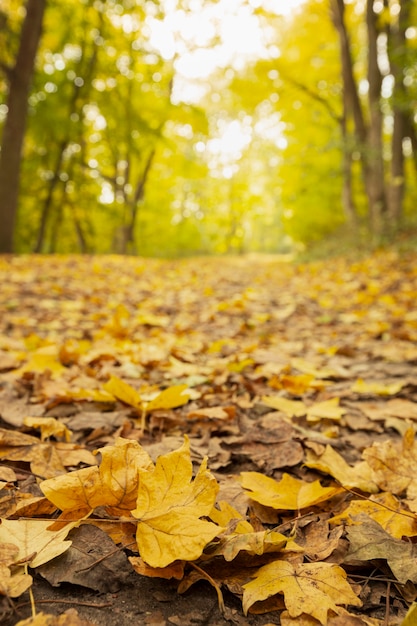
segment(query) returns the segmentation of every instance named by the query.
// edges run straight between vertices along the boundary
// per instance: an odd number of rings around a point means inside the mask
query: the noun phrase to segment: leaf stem
[[[223,615],[225,612],[225,608],[223,596],[220,587],[212,577],[205,571],[193,562],[189,562],[188,564],[198,571],[215,589],[217,594],[218,600],[219,609]]]

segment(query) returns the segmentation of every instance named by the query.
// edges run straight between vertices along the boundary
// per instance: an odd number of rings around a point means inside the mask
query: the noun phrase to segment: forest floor
[[[0,622],[6,626],[19,624],[188,626],[220,624],[366,626],[406,625],[405,614],[414,610],[417,593],[416,543],[417,535],[417,444],[413,438],[417,413],[417,255],[389,250],[353,262],[341,259],[296,265],[281,257],[212,258],[166,261],[116,257],[26,256],[0,258],[0,519]],[[59,518],[70,522],[69,545],[64,523],[54,523]]]

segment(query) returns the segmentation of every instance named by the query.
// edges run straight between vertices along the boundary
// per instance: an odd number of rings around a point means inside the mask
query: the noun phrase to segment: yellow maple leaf
[[[358,379],[350,389],[354,392],[363,394],[380,395],[384,396],[387,395],[394,395],[398,393],[406,383],[405,381],[396,382],[391,384],[384,384],[377,381],[365,381],[362,379]]]
[[[262,396],[262,403],[270,407],[281,411],[285,413],[290,417],[294,416],[299,417],[307,414],[307,406],[301,401],[290,400],[286,398],[279,396]]]
[[[250,498],[265,506],[271,507],[275,509],[292,510],[298,510],[315,505],[329,499],[344,490],[342,488],[336,487],[322,487],[318,480],[308,483],[293,477],[288,474],[284,473],[282,479],[278,482],[258,472],[242,472],[240,475],[240,482]]]
[[[52,436],[59,438],[64,438],[66,442],[70,442],[72,432],[61,422],[55,418],[51,417],[28,417],[30,416],[24,418],[24,425],[35,429],[39,428],[41,432],[41,442]]]
[[[146,404],[146,411],[148,412],[161,409],[171,409],[176,408],[185,404],[189,401],[190,395],[184,392],[189,388],[184,384],[172,386],[162,391],[153,399]]]
[[[339,609],[338,605],[346,605],[361,606],[361,602],[352,589],[347,581],[347,576],[343,569],[337,565],[326,563],[314,563],[294,565],[288,561],[282,560],[277,560],[262,567],[258,570],[255,579],[244,585],[243,608],[246,616],[249,609],[255,602],[264,600],[278,593],[283,593],[286,606],[291,617],[300,617],[303,613],[313,616],[322,624],[327,624],[327,617],[329,610],[338,613]]]
[[[323,454],[319,455],[311,450],[306,450],[306,457],[305,466],[312,468],[328,474],[336,479],[343,486],[349,488],[356,488],[368,493],[377,493],[379,489],[374,480],[372,470],[366,462],[361,462],[352,467],[344,460],[342,456],[329,445],[327,445]]]
[[[152,460],[138,442],[121,438],[117,438],[114,446],[107,446],[99,450],[102,458],[100,465],[71,472],[42,482],[40,486],[44,494],[55,506],[63,511],[73,511],[78,510],[81,517],[88,511],[100,506],[112,507],[120,514],[126,513],[135,507],[136,503],[139,475],[140,470],[146,470],[153,466]]]
[[[213,507],[218,489],[217,483],[206,467],[206,459],[202,463],[196,476],[192,481],[192,466],[188,438],[178,450],[159,457],[154,467],[141,475],[138,492],[137,505],[131,514],[138,519],[137,532],[137,542],[141,558],[152,567],[165,567],[176,560],[194,560],[200,557],[205,546],[224,529],[210,522],[201,520],[202,516],[208,516]]]
[[[15,545],[18,549],[18,553],[16,556],[16,561],[28,561],[31,567],[37,567],[51,560],[66,551],[70,546],[72,542],[65,539],[70,530],[76,526],[80,522],[73,522],[58,530],[50,530],[51,520],[24,520],[26,519],[13,520],[3,519],[0,528],[0,543],[7,543]]]
[[[116,376],[112,376],[104,385],[104,390],[119,400],[139,410],[142,408],[142,399],[138,391],[132,387],[132,386]]]
[[[321,419],[340,420],[342,416],[346,413],[346,409],[339,406],[339,398],[335,397],[325,401],[314,404],[307,409],[307,421],[311,422],[315,422]]]

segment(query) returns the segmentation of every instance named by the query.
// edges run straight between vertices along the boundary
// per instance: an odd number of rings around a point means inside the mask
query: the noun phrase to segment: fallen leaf
[[[68,583],[81,586],[102,593],[115,593],[126,583],[131,571],[128,565],[128,559],[124,552],[118,549],[106,533],[96,526],[84,524],[70,532],[71,545],[64,553],[37,568],[37,572],[53,586],[56,587],[63,583]]]
[[[303,552],[303,549],[290,540],[284,535],[275,531],[260,531],[254,532],[253,530],[247,533],[235,533],[220,537],[220,541],[215,545],[215,549],[210,551],[210,556],[218,555],[222,555],[226,561],[232,561],[241,551],[251,555],[261,555],[273,552],[282,552],[286,547],[288,551],[299,552]]]
[[[77,611],[74,609],[68,609],[66,612],[60,615],[45,614],[41,612],[32,617],[18,622],[15,626],[95,626],[95,622],[92,622],[79,617]]]
[[[301,401],[296,401],[287,399],[280,396],[262,396],[262,404],[275,409],[283,412],[290,417],[299,416],[304,416],[307,412],[307,408],[305,404]]]
[[[184,575],[184,562],[178,561],[172,563],[166,567],[162,568],[154,568],[145,563],[141,557],[129,557],[129,560],[136,572],[141,575],[153,578],[173,579],[181,580]]]
[[[53,444],[48,442],[41,442],[35,437],[16,431],[0,429],[0,458],[12,461],[24,461],[29,463],[32,472],[36,475],[43,478],[47,478],[59,475],[65,473],[65,469]]]
[[[132,387],[132,386],[116,376],[112,376],[103,386],[104,390],[119,400],[139,410],[142,408],[142,398],[138,391]]]
[[[6,543],[10,543],[17,546],[18,553],[15,559],[22,562],[27,561],[34,568],[47,562],[66,551],[71,546],[71,541],[64,541],[69,532],[79,522],[74,522],[67,525],[59,531],[48,530],[51,525],[51,520],[21,520],[2,520],[0,527],[0,542]]]
[[[218,420],[222,421],[231,420],[235,417],[236,411],[235,407],[232,406],[228,407],[224,407],[219,406],[215,407],[208,407],[200,409],[195,409],[187,414],[187,419],[203,419]]]
[[[153,399],[146,404],[146,412],[162,409],[171,409],[176,408],[185,404],[189,401],[190,395],[187,391],[189,386],[185,385],[175,385],[162,391]]]
[[[357,520],[362,523],[347,528],[347,534],[350,544],[348,552],[345,558],[345,564],[360,563],[381,560],[386,560],[393,574],[399,582],[405,584],[409,580],[415,583],[417,582],[417,546],[414,544],[395,539],[390,535],[375,521],[365,516],[358,516]]]
[[[273,377],[268,383],[268,385],[274,388],[281,389],[285,389],[289,393],[293,395],[300,396],[306,392],[313,384],[315,380],[314,376],[310,374],[292,375],[287,375],[284,374]]]
[[[248,496],[263,505],[277,509],[297,511],[304,508],[318,504],[329,499],[344,490],[339,487],[322,487],[318,480],[308,483],[293,477],[288,474],[284,473],[282,479],[278,482],[258,472],[241,472],[240,477],[240,481]]]
[[[206,460],[202,463],[196,477],[192,481],[192,466],[188,439],[181,448],[158,458],[155,467],[142,473],[139,484],[137,505],[131,514],[138,520],[137,541],[140,555],[144,561],[152,567],[165,567],[176,560],[194,560],[201,556],[204,547],[223,530],[215,524],[199,519],[204,516],[208,516],[214,504],[218,488],[217,482],[206,468]]]
[[[404,619],[401,623],[401,626],[414,626],[417,622],[417,603],[413,602],[411,606],[410,606]]]
[[[19,551],[19,547],[13,544],[5,542],[0,542],[0,595],[14,598],[18,597],[26,591],[32,584],[32,577],[26,573],[22,567],[17,567],[13,564],[18,560]]]
[[[253,526],[246,520],[245,516],[238,511],[226,501],[221,501],[217,503],[217,507],[213,507],[209,515],[210,519],[219,526],[226,528],[228,532],[244,533],[253,532]]]
[[[153,464],[149,456],[137,441],[118,438],[113,446],[107,446],[99,450],[102,459],[99,467],[95,466],[74,471],[42,482],[40,487],[45,496],[61,511],[79,511],[80,518],[98,506],[110,507],[119,515],[125,514],[135,507],[140,471],[149,469]]]
[[[406,510],[401,508],[399,501],[390,493],[381,493],[368,499],[351,501],[348,506],[343,512],[329,520],[331,525],[346,524],[360,524],[360,522],[354,518],[364,514],[375,521],[388,533],[393,537],[400,539],[404,536],[409,537],[417,536],[417,520],[416,516]]]
[[[327,624],[328,611],[339,612],[339,605],[362,606],[361,602],[352,589],[347,581],[347,576],[343,569],[337,565],[326,563],[316,563],[293,565],[290,561],[278,560],[261,567],[258,571],[254,580],[244,585],[243,604],[245,616],[253,604],[278,593],[283,593],[286,606],[290,616],[294,618],[300,616],[304,613],[310,615],[318,620],[320,624]]]
[[[25,417],[23,421],[25,426],[36,429],[39,428],[41,432],[41,441],[48,439],[52,436],[59,438],[64,438],[66,442],[70,442],[72,432],[61,422],[52,417]]]
[[[346,413],[346,409],[339,406],[339,398],[335,397],[325,401],[313,404],[313,405],[308,407],[307,412],[307,421],[312,422],[316,422],[322,419],[336,420],[340,420],[342,416]]]
[[[363,456],[366,461],[373,470],[373,479],[382,491],[386,491],[398,495],[406,492],[409,505],[412,511],[417,512],[417,484],[415,478],[417,471],[417,443],[415,439],[414,429],[410,428],[406,432],[400,445],[394,443],[390,440],[375,444],[364,450]]]
[[[305,465],[308,467],[313,468],[328,474],[337,480],[343,486],[350,489],[357,489],[369,493],[377,493],[379,488],[374,479],[374,473],[367,462],[359,463],[352,467],[346,462],[340,454],[328,444],[322,454],[316,454],[312,449],[307,449]]]
[[[384,396],[389,395],[394,395],[398,393],[403,388],[406,383],[402,381],[397,382],[389,384],[385,384],[377,381],[365,381],[359,378],[351,388],[352,391],[356,393],[370,395],[380,395]]]

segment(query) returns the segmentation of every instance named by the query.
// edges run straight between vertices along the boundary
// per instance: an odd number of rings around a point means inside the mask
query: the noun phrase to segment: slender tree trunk
[[[128,204],[130,209],[129,221],[125,226],[123,230],[123,240],[122,253],[126,254],[129,252],[135,252],[134,248],[135,240],[134,234],[138,211],[139,203],[143,200],[145,192],[145,187],[154,158],[156,150],[154,148],[150,153],[147,159],[144,170],[140,178],[137,182],[134,195],[132,199]]]
[[[368,38],[368,96],[370,120],[368,145],[369,181],[370,218],[372,233],[378,238],[386,228],[387,204],[385,186],[385,177],[383,155],[383,117],[381,109],[381,95],[382,77],[378,63],[378,41],[377,16],[374,10],[374,0],[367,0],[366,19]]]
[[[26,9],[26,15],[23,22],[18,52],[14,66],[8,74],[9,78],[9,90],[7,102],[8,111],[3,130],[0,157],[0,253],[11,253],[14,249],[14,234],[18,208],[21,162],[28,107],[28,100],[36,56],[40,40],[46,0],[27,0]]]
[[[342,195],[342,204],[349,229],[353,233],[357,233],[359,224],[357,211],[353,195],[352,182],[352,151],[351,140],[348,129],[348,115],[349,107],[344,91],[343,96],[343,114],[340,123],[342,138],[343,159],[342,164],[342,174],[343,178]]]
[[[371,207],[371,197],[370,170],[367,151],[368,139],[368,128],[364,116],[354,75],[350,41],[345,22],[345,9],[344,0],[330,0],[331,14],[332,20],[339,36],[339,42],[343,89],[343,106],[344,112],[342,124],[342,136],[344,143],[343,167],[344,171],[343,203],[346,211],[353,217],[353,197],[351,185],[351,154],[352,148],[349,144],[349,136],[347,130],[348,120],[352,117],[354,126],[354,133],[356,140],[356,147],[360,154],[361,159],[362,177],[366,195],[368,200],[369,207]]]
[[[388,52],[392,74],[394,78],[393,99],[393,126],[390,182],[388,198],[388,214],[394,230],[398,229],[402,218],[405,187],[404,154],[403,149],[403,140],[408,134],[408,119],[412,117],[405,103],[408,101],[406,89],[404,82],[403,70],[406,53],[406,30],[409,24],[411,5],[410,0],[401,0],[400,5],[400,10],[396,24],[390,29],[388,43]]]
[[[352,117],[354,121],[356,139],[361,157],[362,176],[368,203],[368,221],[371,235],[378,240],[386,226],[387,220],[387,204],[383,152],[383,117],[381,107],[381,93],[382,77],[378,63],[378,42],[379,32],[377,26],[377,16],[374,10],[374,0],[367,0],[366,7],[366,23],[368,39],[368,102],[369,124],[365,120],[354,75],[350,41],[347,30],[344,16],[345,8],[344,0],[330,0],[331,4],[333,22],[339,34],[343,84],[345,93],[347,111]]]
[[[46,230],[52,206],[54,193],[57,185],[60,181],[59,177],[64,155],[64,151],[67,146],[68,141],[65,138],[58,147],[58,153],[53,175],[49,182],[47,195],[43,204],[37,240],[34,250],[35,253],[41,253],[45,244]]]

